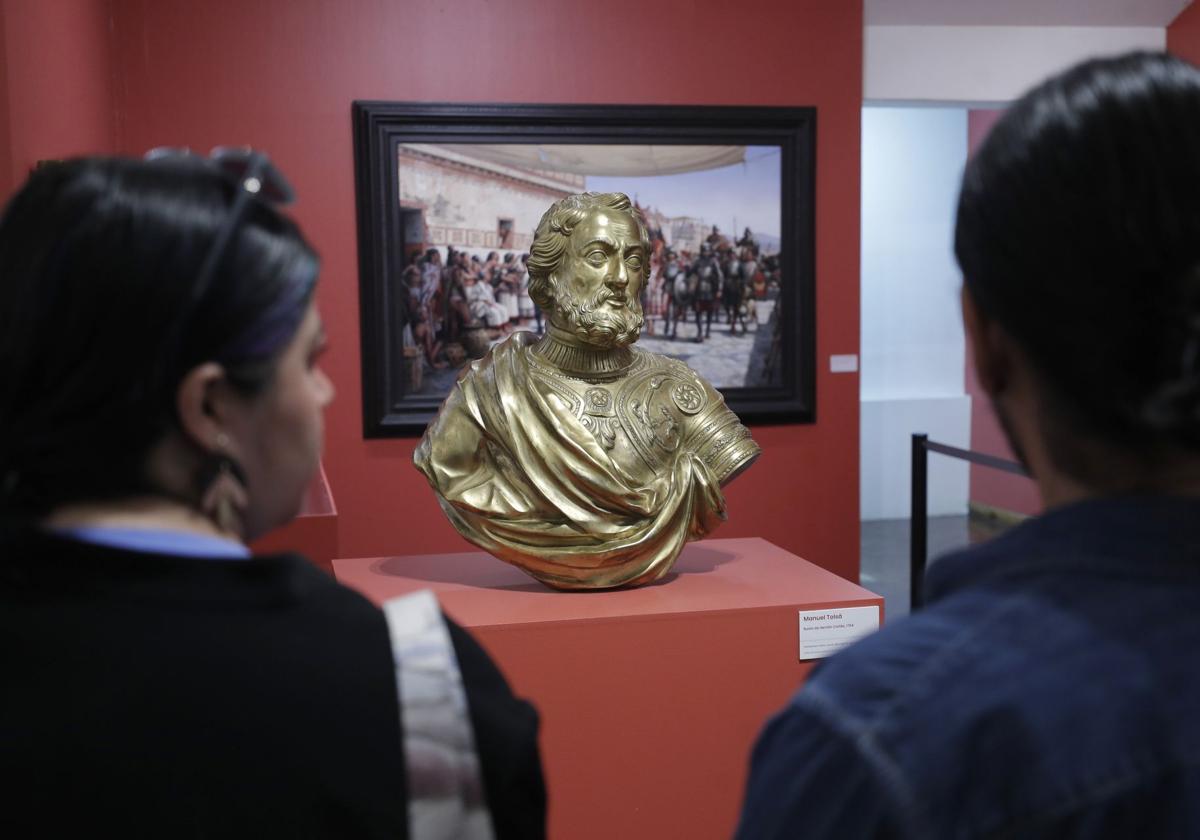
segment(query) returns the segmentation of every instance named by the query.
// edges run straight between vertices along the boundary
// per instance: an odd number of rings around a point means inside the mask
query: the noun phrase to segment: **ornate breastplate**
[[[757,452],[746,429],[725,405],[716,392],[705,386],[695,373],[679,360],[639,352],[627,375],[614,381],[590,381],[565,376],[539,363],[531,368],[532,374],[597,441],[616,467],[636,484],[643,484],[650,477],[670,468],[681,448],[695,452],[722,479],[745,459],[747,442]]]

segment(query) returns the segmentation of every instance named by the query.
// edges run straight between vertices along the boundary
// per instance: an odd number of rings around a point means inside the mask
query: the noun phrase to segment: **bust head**
[[[550,207],[537,227],[528,262],[531,298],[550,313],[551,324],[596,348],[623,347],[637,340],[643,320],[639,297],[649,271],[649,239],[643,218],[624,193],[585,193],[564,198]]]

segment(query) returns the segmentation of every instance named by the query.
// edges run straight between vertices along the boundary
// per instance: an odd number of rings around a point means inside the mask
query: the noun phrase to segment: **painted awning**
[[[438,148],[504,166],[536,171],[570,173],[583,175],[635,177],[674,174],[718,168],[742,162],[745,158],[745,147],[724,145],[691,145],[509,144],[438,144]]]

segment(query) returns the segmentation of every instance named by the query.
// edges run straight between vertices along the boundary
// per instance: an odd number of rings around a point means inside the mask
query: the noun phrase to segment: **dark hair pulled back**
[[[66,502],[117,498],[150,491],[143,471],[148,451],[177,423],[174,400],[183,375],[207,360],[221,363],[232,386],[251,396],[267,386],[279,355],[297,329],[311,297],[318,269],[317,258],[293,222],[262,201],[254,199],[199,300],[192,301],[198,273],[240,188],[235,180],[200,158],[145,161],[89,157],[41,167],[11,201],[0,219],[0,511],[7,517],[38,516]]]
[[[1054,397],[1053,411],[1075,427],[1134,452],[1173,447],[1200,448],[1200,69],[1166,54],[1135,53],[1081,64],[1031,89],[1000,119],[966,168],[958,208],[955,249],[967,286],[979,308],[1020,342]]]

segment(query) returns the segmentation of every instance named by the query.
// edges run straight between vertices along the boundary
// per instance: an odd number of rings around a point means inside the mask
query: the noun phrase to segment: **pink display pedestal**
[[[518,570],[482,553],[333,560],[336,578],[378,602],[424,587],[435,591],[445,611],[474,633],[504,670],[516,692],[534,701],[542,714],[542,751],[550,798],[550,836],[556,840],[668,838],[729,838],[736,822],[752,742],[770,714],[782,706],[815,663],[798,660],[798,610],[879,605],[882,618],[883,599],[759,538],[704,541],[687,546],[667,579],[636,590],[563,594],[546,588]]]

